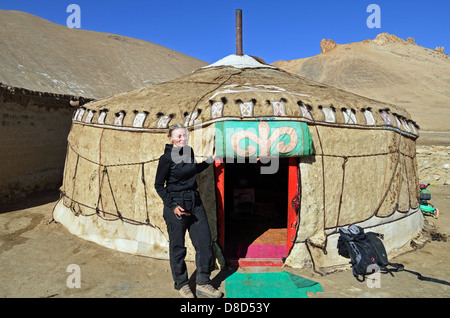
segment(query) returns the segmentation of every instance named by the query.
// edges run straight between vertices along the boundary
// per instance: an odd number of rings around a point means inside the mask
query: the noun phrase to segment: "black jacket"
[[[185,190],[197,190],[197,185],[196,178],[197,174],[205,170],[213,161],[212,157],[201,163],[196,163],[193,151],[191,147],[187,146],[180,148],[166,143],[164,154],[160,157],[155,179],[155,189],[163,201],[165,206],[173,208],[179,205],[173,200],[173,198],[170,193],[173,192],[179,192]]]

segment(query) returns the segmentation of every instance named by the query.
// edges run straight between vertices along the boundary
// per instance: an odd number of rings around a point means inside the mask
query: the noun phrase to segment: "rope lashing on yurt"
[[[324,157],[323,155],[321,159],[322,171],[322,182],[323,186],[322,186],[323,214],[323,225],[325,231],[326,223],[326,201],[325,180],[325,174]],[[319,131],[315,121],[314,117],[310,111],[312,107],[312,106],[308,105],[308,104],[304,106],[308,109],[308,112],[312,121],[313,121],[322,154],[324,154],[324,151]],[[325,243],[323,247],[322,248],[323,254],[327,254],[326,248],[327,244],[326,240]],[[297,103],[301,108],[303,104],[303,102],[302,101],[298,101]],[[308,251],[310,254],[312,260],[313,258],[308,247]],[[327,239],[327,236],[324,237]]]
[[[95,213],[89,214],[75,213],[85,216],[90,216],[97,215],[103,219],[109,221],[114,221],[119,219],[125,222],[136,224],[147,225],[158,228],[151,222],[148,209],[147,186],[145,179],[144,170],[145,164],[158,161],[158,158],[140,162],[113,164],[105,165],[85,157],[76,152],[72,145],[68,142],[68,148],[76,154],[77,160],[74,169],[74,176],[72,177],[73,183],[72,195],[70,196],[62,191],[61,195],[80,205],[95,211]],[[124,217],[121,213],[119,209],[115,198],[110,176],[108,172],[108,167],[131,166],[134,165],[138,165],[142,167],[141,170],[142,172],[141,181],[144,187],[145,200],[146,204],[146,221],[142,222]],[[80,158],[98,166],[98,170],[101,171],[101,176],[99,176],[99,195],[96,207],[90,206],[74,199],[74,193],[76,185],[76,179]],[[100,205],[105,176],[110,190],[117,214],[105,211],[103,207],[99,207]],[[116,218],[105,218],[105,215],[116,216]],[[101,155],[99,155],[99,159],[101,160]]]
[[[123,217],[119,210],[114,194],[114,192],[112,188],[111,182],[108,171],[106,166],[104,166],[102,181],[103,184],[104,176],[106,174],[108,182],[109,187],[111,192],[112,197],[116,210],[117,214],[119,218],[119,219],[123,220]],[[99,194],[99,198],[101,197]]]
[[[74,197],[75,187],[75,182],[78,169],[78,164],[80,156],[81,155],[77,154],[77,162],[75,167],[74,176],[72,178],[73,182],[72,187],[72,197]]]
[[[240,70],[237,72],[233,73],[229,75],[227,79],[226,79],[213,89],[212,89],[199,98],[194,105],[191,112],[190,111],[189,115],[191,117],[201,100],[202,100],[208,95],[217,90],[221,87],[233,77],[233,76],[241,74],[243,71],[244,70]],[[192,118],[189,118],[188,123],[191,119]]]
[[[387,152],[373,154],[353,155],[341,156],[343,155],[323,154],[315,154],[315,156],[328,157],[341,158],[343,159],[342,168],[343,174],[341,186],[340,199],[339,208],[338,210],[336,226],[325,228],[326,229],[330,229],[335,228],[335,231],[329,233],[328,235],[332,234],[337,233],[339,225],[339,218],[343,192],[345,180],[345,171],[347,163],[351,158],[362,158],[366,157],[387,156],[395,154],[398,154],[392,174],[389,181],[385,192],[383,195],[377,208],[371,216],[376,216],[379,210],[387,196],[393,183],[398,167],[400,163],[400,156],[404,156],[413,159],[416,157],[404,153],[400,151],[400,144],[398,149]],[[408,212],[406,211],[398,211],[401,212]]]
[[[348,161],[348,157],[346,156],[343,157],[344,160],[342,164],[342,179],[340,195],[336,221],[336,227],[335,231],[337,231],[338,227],[340,214],[342,205],[344,189],[345,179],[345,168],[346,164]]]
[[[145,164],[143,162],[141,165],[142,168],[141,173],[141,180],[144,186],[145,199],[146,213],[147,217],[146,222],[148,224],[150,224],[150,220],[148,208],[147,190],[147,184],[146,186],[144,167]]]
[[[343,198],[345,179],[345,169],[349,158],[356,158],[380,156],[386,156],[398,153],[395,167],[386,190],[377,208],[372,215],[377,215],[390,190],[393,183],[400,159],[399,160],[400,155],[409,156],[412,160],[416,156],[410,156],[401,152],[400,149],[400,143],[396,150],[374,154],[352,155],[343,156],[330,154],[325,154],[320,133],[318,129],[319,125],[327,125],[330,123],[317,122],[314,117],[311,111],[310,111],[313,107],[307,104],[305,106],[301,100],[296,103],[301,107],[303,106],[307,109],[311,123],[315,128],[321,153],[316,153],[315,156],[321,156],[322,172],[322,187],[323,221],[324,231],[334,228],[334,231],[325,234],[325,240],[323,246],[317,246],[309,239],[305,240],[304,242],[310,256],[310,258],[313,263],[313,270],[322,275],[321,273],[315,270],[314,258],[312,256],[309,244],[318,248],[320,248],[325,255],[327,254],[327,249],[326,251],[328,236],[338,231],[340,217]],[[326,223],[326,184],[324,157],[334,157],[343,158],[341,188],[336,223],[334,227],[327,228]],[[343,128],[353,128],[356,126],[353,120],[351,125],[346,125],[331,123],[331,125]],[[383,125],[382,128],[405,134],[404,132],[399,129],[389,126]],[[345,107],[342,111],[346,111]],[[416,125],[413,121],[412,125]],[[407,131],[406,135],[410,135]]]
[[[99,195],[97,205],[97,210],[100,203],[102,206],[102,210],[104,210],[103,206],[103,202],[101,198],[101,184],[100,177],[101,159],[101,143],[105,129],[102,129],[102,130],[99,142],[99,155],[98,174],[98,187]],[[98,214],[98,209],[97,212]],[[103,177],[103,175],[101,176]],[[103,178],[101,179],[103,180]]]
[[[71,150],[77,155],[81,158],[87,161],[96,165],[108,167],[115,167],[133,165],[138,165],[145,164],[157,161],[160,159],[158,158],[156,158],[144,161],[127,163],[111,164],[102,164],[99,162],[97,162],[81,155],[77,152],[69,142],[68,145]]]

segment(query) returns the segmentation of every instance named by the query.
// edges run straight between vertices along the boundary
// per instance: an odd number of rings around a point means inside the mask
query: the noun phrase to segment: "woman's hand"
[[[175,214],[179,216],[180,216],[187,214],[183,211],[185,211],[181,206],[177,206],[174,210],[174,214]]]

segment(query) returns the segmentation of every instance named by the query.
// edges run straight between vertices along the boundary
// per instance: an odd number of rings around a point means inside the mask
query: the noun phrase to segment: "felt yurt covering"
[[[230,123],[241,123],[243,128],[251,124],[265,128],[275,124],[302,127],[302,152],[290,151],[287,156],[298,158],[298,195],[296,234],[284,264],[294,267],[316,266],[324,268],[349,262],[337,254],[338,227],[354,224],[384,234],[387,252],[393,254],[422,232],[423,217],[418,208],[418,186],[415,142],[418,136],[418,127],[404,108],[370,99],[291,74],[247,56],[230,55],[222,60],[177,79],[120,94],[84,105],[74,111],[72,128],[69,135],[61,197],[54,210],[54,219],[65,226],[70,232],[82,238],[119,251],[162,259],[169,259],[167,228],[162,216],[163,203],[153,187],[159,158],[167,142],[168,125],[178,122],[183,123],[189,130],[189,142],[199,162],[212,155],[214,146],[230,144],[226,136],[218,133],[218,128]],[[220,264],[224,264],[223,252],[218,240],[216,174],[213,164],[198,176],[199,189],[209,220],[215,256]],[[243,146],[244,156],[283,156],[283,147],[266,147],[265,152],[250,152],[249,143]],[[193,260],[195,252],[188,239],[188,259]],[[219,156],[232,156],[221,146],[216,151]],[[267,138],[271,131],[260,132],[260,138]],[[277,144],[282,146],[289,142],[289,138]]]

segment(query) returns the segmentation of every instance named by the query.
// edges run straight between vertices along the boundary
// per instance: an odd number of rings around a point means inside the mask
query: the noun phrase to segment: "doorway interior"
[[[224,168],[224,253],[227,260],[232,263],[244,260],[277,260],[281,265],[288,252],[288,200],[289,158],[278,158],[278,168],[275,173],[267,174],[261,174],[261,168],[265,165],[261,162],[251,163],[247,157],[244,163],[225,163]]]

